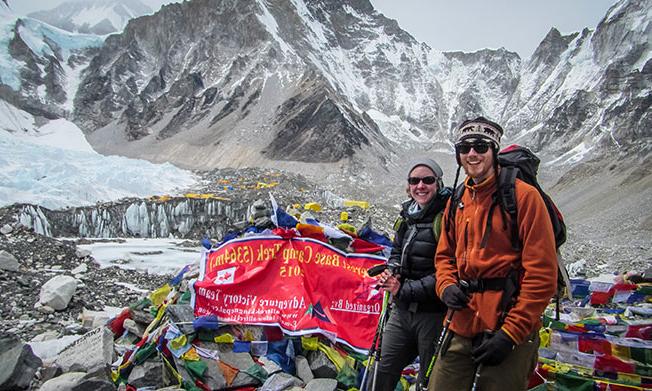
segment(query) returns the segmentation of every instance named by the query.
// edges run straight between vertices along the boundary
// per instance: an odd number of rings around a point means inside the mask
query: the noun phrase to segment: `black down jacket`
[[[396,298],[399,308],[410,309],[421,312],[425,311],[434,312],[446,311],[446,307],[437,296],[435,292],[435,279],[434,258],[437,246],[433,225],[436,216],[442,213],[445,206],[452,193],[451,188],[442,188],[437,194],[422,210],[413,215],[409,215],[408,210],[414,200],[409,200],[403,203],[391,253],[388,263],[401,265],[399,270],[401,286]]]

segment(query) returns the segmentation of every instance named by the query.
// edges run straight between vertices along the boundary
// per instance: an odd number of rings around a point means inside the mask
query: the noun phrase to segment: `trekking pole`
[[[444,324],[444,326],[435,347],[435,350],[429,364],[421,384],[421,389],[423,390],[427,389],[428,382],[435,362],[438,356],[444,341],[446,338],[449,330],[449,326],[452,320],[455,310],[449,310],[446,318]]]
[[[376,357],[374,361],[374,371],[372,381],[372,391],[376,391],[376,385],[378,370],[378,365],[382,358],[381,351],[382,347],[382,343],[385,325],[388,320],[391,309],[388,304],[384,315],[382,321],[382,328],[380,331],[378,341],[378,346],[375,352]],[[390,294],[386,291],[385,296],[388,303],[389,303]]]
[[[430,376],[436,360],[446,339],[449,332],[449,327],[453,317],[455,310],[454,309],[450,309],[446,318],[444,322],[443,328],[436,345],[435,350],[431,359],[429,363],[428,367],[421,384],[421,389],[423,390],[427,389],[428,384]],[[465,293],[469,287],[468,282],[461,280],[460,282],[460,286]]]
[[[482,369],[483,365],[481,362],[476,368],[474,375],[473,383],[472,386],[471,391],[477,391],[477,388],[480,376],[480,373]]]
[[[380,345],[382,342],[382,333],[385,326],[386,321],[389,310],[389,306],[387,304],[381,313],[381,314],[371,347],[369,351],[367,365],[365,368],[362,379],[360,389],[362,391],[366,391],[366,383],[369,372],[369,369],[373,362],[375,366],[374,368],[377,369],[377,362],[379,359],[379,355]],[[378,371],[374,370],[374,377],[373,381],[375,382],[375,377],[377,372]],[[386,303],[388,299],[387,292],[384,300]]]

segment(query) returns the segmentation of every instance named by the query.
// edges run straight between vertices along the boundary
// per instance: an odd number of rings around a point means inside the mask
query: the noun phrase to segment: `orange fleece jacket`
[[[435,258],[436,276],[436,293],[441,297],[445,288],[461,279],[469,280],[487,278],[505,277],[513,267],[519,269],[521,277],[520,290],[515,304],[509,311],[501,328],[518,344],[523,343],[529,334],[541,327],[541,315],[556,291],[557,273],[556,249],[552,227],[543,199],[535,188],[517,178],[515,187],[517,204],[518,231],[522,244],[522,250],[516,252],[511,245],[511,223],[507,214],[501,213],[501,206],[497,205],[494,210],[491,224],[492,228],[486,248],[481,249],[480,244],[485,230],[488,213],[496,187],[496,175],[477,185],[469,185],[469,177],[465,182],[466,189],[462,197],[463,208],[457,208],[454,230],[449,230],[447,218],[443,218],[442,233]],[[500,313],[498,308],[503,291],[487,291],[472,294],[467,308],[455,312],[449,328],[463,337],[470,337],[487,330],[496,331]],[[443,216],[448,215],[449,203]]]

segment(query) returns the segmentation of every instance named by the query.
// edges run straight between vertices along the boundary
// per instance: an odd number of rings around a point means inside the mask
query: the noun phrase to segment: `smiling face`
[[[458,144],[458,149],[461,163],[467,175],[472,178],[475,184],[478,184],[482,182],[494,173],[494,154],[490,145],[485,151],[484,144],[490,144],[489,142],[481,139],[470,139]],[[484,149],[484,153],[481,153],[476,150],[476,146],[482,152]],[[471,148],[468,146],[474,146]]]
[[[424,183],[430,181],[427,178],[424,182],[423,178],[433,177],[435,177],[435,173],[429,168],[425,166],[416,166],[409,174],[409,178],[422,178],[415,184],[408,183],[410,196],[423,208],[435,195],[437,191],[437,180],[430,184]]]

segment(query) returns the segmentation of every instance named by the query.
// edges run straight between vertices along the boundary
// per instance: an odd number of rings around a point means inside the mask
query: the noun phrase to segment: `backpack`
[[[428,228],[432,227],[433,236],[436,244],[438,243],[440,238],[442,219],[443,215],[443,211],[439,211],[435,216],[432,223],[414,224],[419,228],[425,227]],[[402,217],[398,217],[395,221],[393,227],[393,231],[397,232],[405,221]]]
[[[511,221],[512,249],[519,250],[523,247],[518,235],[517,216],[518,212],[516,202],[515,185],[516,177],[536,188],[543,199],[547,209],[552,225],[557,253],[558,272],[556,301],[557,305],[557,317],[559,310],[559,300],[561,295],[569,297],[570,281],[567,270],[563,264],[559,250],[560,246],[564,244],[567,238],[567,228],[561,213],[549,195],[544,192],[538,183],[537,176],[540,159],[528,148],[514,144],[507,147],[498,153],[498,163],[501,168],[498,178],[498,191],[494,196],[494,200],[490,208],[485,231],[480,247],[485,247],[490,236],[492,215],[496,204],[501,205],[501,213],[509,214]],[[460,201],[466,187],[462,183],[456,189],[451,201],[449,221],[454,222],[457,207],[452,207]]]

